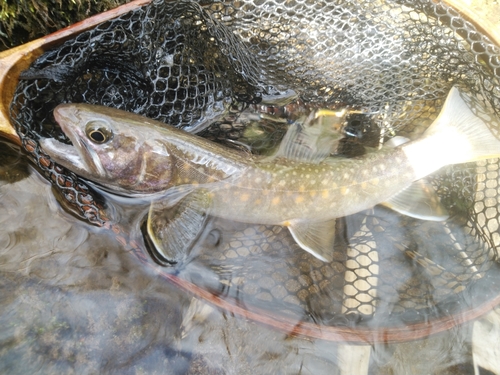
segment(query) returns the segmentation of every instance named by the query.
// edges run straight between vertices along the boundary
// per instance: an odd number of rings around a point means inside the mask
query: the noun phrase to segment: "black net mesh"
[[[454,84],[467,94],[476,113],[488,122],[494,135],[499,135],[497,112],[500,107],[500,49],[445,3],[428,0],[313,1],[247,0],[227,2],[157,1],[81,34],[40,57],[22,75],[11,106],[12,119],[26,149],[71,209],[94,224],[103,225],[108,221],[105,202],[77,176],[52,162],[38,147],[39,137],[52,137],[69,142],[53,120],[52,111],[61,102],[84,102],[109,106],[134,112],[192,131],[210,139],[236,147],[250,147],[253,152],[263,152],[277,145],[286,130],[287,122],[314,108],[348,109],[346,135],[339,152],[349,157],[364,152],[364,146],[374,147],[389,136],[402,135],[416,139],[437,116],[449,90]],[[468,308],[459,299],[470,301],[474,288],[482,290],[470,304],[479,304],[492,297],[491,287],[497,278],[496,265],[499,244],[499,160],[494,160],[450,167],[429,178],[452,216],[444,223],[432,223],[404,217],[381,207],[338,220],[334,261],[326,264],[301,251],[284,228],[255,225],[235,228],[222,220],[215,220],[215,229],[223,234],[217,245],[198,244],[199,260],[216,273],[218,283],[204,286],[258,304],[273,302],[292,314],[306,311],[304,319],[335,325],[358,317],[384,324],[395,314],[413,322]]]

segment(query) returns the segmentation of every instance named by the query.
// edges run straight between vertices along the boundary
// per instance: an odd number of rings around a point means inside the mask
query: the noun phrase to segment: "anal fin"
[[[185,260],[189,254],[189,251],[202,230],[205,222],[210,205],[210,200],[207,194],[203,191],[197,191],[188,195],[175,205],[171,206],[170,202],[162,201],[156,201],[151,204],[148,217],[147,226],[147,233],[158,254],[166,261],[170,263],[179,263]]]
[[[288,227],[294,239],[301,248],[315,256],[317,258],[325,262],[329,262],[333,260],[333,250],[335,235],[336,219],[320,222],[308,222],[300,221],[292,223]]]
[[[431,184],[424,180],[418,180],[402,191],[391,198],[387,202],[380,203],[402,214],[422,220],[437,221],[444,221],[449,217],[449,213],[441,203],[439,198]]]

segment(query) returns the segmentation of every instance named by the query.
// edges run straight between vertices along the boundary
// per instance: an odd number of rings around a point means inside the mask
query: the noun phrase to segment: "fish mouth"
[[[77,150],[74,146],[70,145],[60,142],[53,138],[42,138],[39,142],[42,149],[52,160],[61,165],[73,171],[78,174],[81,174],[82,171],[87,171],[88,169],[87,165],[83,161],[83,160]]]
[[[106,176],[106,172],[95,150],[90,147],[86,143],[82,138],[85,134],[81,134],[80,125],[82,121],[78,115],[79,111],[74,109],[70,104],[60,104],[54,109],[53,114],[56,121],[64,133],[70,140],[72,145],[66,144],[58,141],[52,138],[44,138],[40,140],[40,144],[43,150],[57,163],[76,173],[89,178],[102,177]]]

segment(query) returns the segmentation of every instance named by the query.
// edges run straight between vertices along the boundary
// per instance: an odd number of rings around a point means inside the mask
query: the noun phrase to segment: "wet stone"
[[[424,291],[420,289],[416,288],[410,288],[406,291],[407,293],[407,294],[411,296],[415,296],[418,297],[423,295],[424,293]]]
[[[300,262],[298,265],[299,270],[303,273],[307,273],[310,272],[311,268],[311,267],[310,263],[306,262]]]
[[[253,227],[249,227],[244,230],[244,235],[250,237],[256,235],[256,232],[254,228]]]
[[[269,302],[273,301],[273,298],[271,294],[267,292],[260,292],[262,293],[258,293],[255,297],[260,300],[263,301]]]
[[[277,299],[282,299],[288,294],[286,288],[281,285],[277,285],[271,289],[271,294]]]
[[[405,308],[408,309],[415,309],[417,305],[416,304],[414,301],[408,300],[402,300],[401,302],[400,300],[400,305]]]
[[[268,245],[266,244],[264,244],[260,246],[253,246],[249,248],[250,253],[256,255],[254,254],[259,254],[263,251],[261,250],[266,251],[268,247]]]
[[[335,274],[331,267],[327,265],[326,265],[322,267],[320,271],[325,278],[329,278],[334,276]]]
[[[344,262],[346,257],[345,253],[338,251],[339,252],[334,252],[332,257],[334,262]]]
[[[284,302],[289,303],[296,305],[300,305],[302,303],[296,295],[287,295],[283,300]]]
[[[253,283],[246,283],[243,287],[243,292],[246,294],[250,295],[254,295],[258,293],[261,290],[259,286]]]
[[[317,284],[321,290],[325,290],[327,289],[332,285],[331,281],[327,279],[328,280],[323,280]]]
[[[312,283],[313,282],[311,278],[307,275],[300,275],[298,278],[298,282],[303,286],[310,286]]]
[[[301,287],[301,285],[297,280],[293,279],[289,279],[286,283],[285,286],[288,291],[294,293],[298,291]]]
[[[226,257],[230,259],[233,259],[238,257],[238,255],[236,251],[232,250],[228,250],[225,254]]]
[[[337,274],[342,274],[344,273],[346,269],[344,265],[341,263],[339,263],[335,262],[331,264],[331,267],[334,273]]]
[[[282,243],[278,241],[274,241],[273,243],[272,241],[271,248],[274,250],[280,250],[284,247]]]
[[[440,289],[436,289],[433,293],[436,297],[442,297],[447,296],[453,293],[453,290],[446,288],[438,288]]]
[[[310,259],[310,263],[313,268],[319,268],[323,266],[324,264],[324,262],[314,257],[315,258]]]
[[[242,242],[238,241],[233,241],[228,244],[234,249],[242,247]]]
[[[292,277],[296,277],[300,275],[300,271],[297,267],[287,268],[287,273]]]
[[[309,297],[309,293],[306,289],[302,289],[297,292],[297,296],[301,301],[305,302]]]
[[[319,283],[323,278],[323,276],[320,271],[316,270],[312,270],[309,275],[314,283]]]
[[[394,305],[392,311],[393,313],[398,314],[405,312],[407,310],[404,307],[396,305]]]
[[[260,287],[270,289],[276,284],[274,280],[270,277],[263,277],[258,280],[258,284]]]
[[[306,289],[308,290],[310,294],[319,294],[320,292],[319,286],[315,284],[313,285],[312,285],[308,288]]]
[[[250,253],[250,252],[247,247],[243,247],[243,248],[236,249],[238,250],[236,251],[239,256],[245,257],[249,255]]]
[[[278,283],[282,283],[288,280],[288,276],[283,272],[273,272],[272,275],[273,280]]]

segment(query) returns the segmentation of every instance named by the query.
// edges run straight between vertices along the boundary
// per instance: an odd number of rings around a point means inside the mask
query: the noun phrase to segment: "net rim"
[[[404,342],[423,338],[452,328],[478,318],[487,313],[500,303],[500,294],[478,306],[428,321],[413,323],[396,327],[380,327],[374,328],[360,327],[328,326],[307,322],[302,322],[273,314],[271,310],[264,310],[246,305],[242,307],[236,301],[218,296],[170,273],[164,268],[152,262],[142,248],[132,246],[132,250],[142,263],[153,269],[159,276],[174,285],[220,309],[265,325],[292,335],[338,342],[348,342],[354,344],[362,344],[380,342]],[[21,144],[20,138],[16,134],[10,121],[9,108],[20,72],[46,51],[61,44],[65,41],[103,22],[110,20],[148,4],[153,0],[135,0],[131,2],[111,10],[94,16],[44,37],[0,53],[0,134],[17,144]],[[458,11],[464,19],[474,25],[479,32],[491,39],[494,44],[500,47],[500,35],[495,31],[492,24],[481,20],[482,26],[476,20],[481,19],[475,12],[454,0],[443,0],[443,3]],[[123,234],[116,239],[120,242],[127,236]]]

